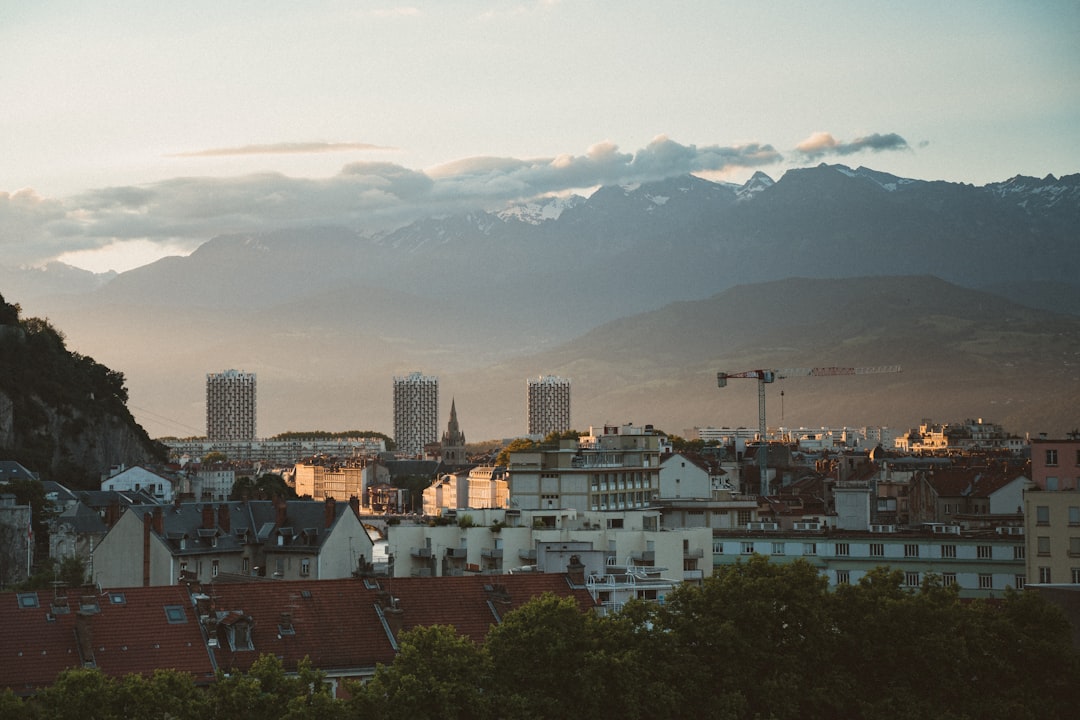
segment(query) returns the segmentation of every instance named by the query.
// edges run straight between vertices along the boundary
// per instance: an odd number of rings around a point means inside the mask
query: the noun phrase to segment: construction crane
[[[729,379],[756,379],[758,383],[759,415],[759,433],[758,464],[760,476],[760,492],[762,496],[768,495],[766,420],[766,402],[765,385],[773,382],[778,378],[805,376],[838,376],[895,373],[901,372],[901,365],[892,366],[862,367],[827,367],[750,370],[736,373],[717,372],[717,383],[719,388],[725,388]]]

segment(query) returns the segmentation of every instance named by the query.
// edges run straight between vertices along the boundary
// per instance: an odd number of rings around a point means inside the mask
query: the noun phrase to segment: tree
[[[400,651],[392,664],[379,666],[372,680],[363,687],[353,689],[353,698],[346,703],[354,717],[377,717],[389,720],[440,720],[444,718],[482,719],[493,717],[491,702],[490,667],[486,653],[468,638],[460,635],[452,626],[417,627],[401,634],[399,640]]]
[[[563,718],[602,714],[604,709],[598,674],[592,653],[593,644],[587,619],[574,598],[545,594],[528,602],[504,616],[502,622],[490,630],[485,644],[492,664],[493,695],[501,714],[506,717],[525,718]]]
[[[209,451],[202,459],[202,464],[209,465],[213,465],[211,464],[226,462],[228,459],[227,455],[223,452],[219,451]]]
[[[495,464],[505,466],[509,464],[510,454],[514,452],[523,452],[536,449],[537,445],[532,441],[526,438],[516,438],[508,443],[500,452],[496,458]]]

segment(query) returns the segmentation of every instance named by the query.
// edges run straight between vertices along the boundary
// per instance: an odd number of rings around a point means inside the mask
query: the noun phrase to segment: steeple
[[[465,437],[460,429],[456,411],[456,400],[452,399],[449,422],[442,439],[442,455],[443,463],[448,466],[458,466],[466,464],[465,445]]]

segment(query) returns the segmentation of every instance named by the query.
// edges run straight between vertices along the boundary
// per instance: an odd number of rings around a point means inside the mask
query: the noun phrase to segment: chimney
[[[284,527],[287,523],[287,505],[285,500],[279,496],[275,496],[273,500],[276,512],[275,523],[277,527]]]
[[[163,518],[163,513],[160,506],[155,506],[153,510],[153,530],[160,535],[164,535]]]
[[[118,521],[120,514],[120,507],[118,499],[112,499],[109,503],[106,509],[105,521],[106,527],[111,528]]]
[[[356,495],[352,495],[349,499],[349,505],[352,509],[355,514],[359,517],[360,513],[360,499]]]
[[[567,567],[567,573],[570,583],[575,586],[583,586],[586,584],[585,577],[585,566],[581,561],[579,555],[572,555],[569,563]]]
[[[336,501],[332,498],[328,497],[325,501],[324,508],[325,528],[330,528],[336,517]]]
[[[403,628],[403,611],[400,607],[396,599],[387,590],[380,590],[376,592],[377,598],[377,603],[381,610],[386,623],[387,628],[396,642],[396,640]]]
[[[225,533],[230,533],[230,509],[227,503],[218,506],[218,527]]]
[[[211,529],[215,528],[215,516],[214,507],[208,503],[203,505],[201,509],[202,513],[202,523],[201,527],[205,529]]]

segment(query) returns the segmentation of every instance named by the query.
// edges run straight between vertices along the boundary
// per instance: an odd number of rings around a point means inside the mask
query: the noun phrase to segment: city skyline
[[[759,169],[776,178],[789,169],[840,161],[914,178],[983,184],[1024,175],[1069,174],[1080,168],[1080,95],[1071,81],[1080,65],[1080,5],[1063,1],[1032,4],[981,2],[882,4],[780,2],[766,7],[695,1],[667,9],[650,3],[522,2],[417,3],[401,6],[266,2],[257,9],[220,3],[149,7],[124,0],[104,8],[75,3],[21,4],[7,9],[0,33],[0,89],[7,101],[0,129],[0,242],[7,263],[35,266],[56,258],[95,271],[130,269],[167,255],[186,254],[216,234],[315,224],[340,224],[372,230],[433,214],[504,207],[507,203],[690,172],[739,183]]]

